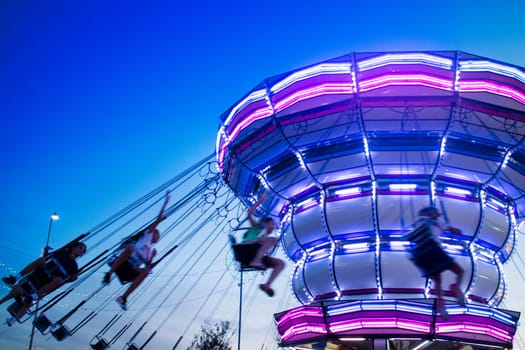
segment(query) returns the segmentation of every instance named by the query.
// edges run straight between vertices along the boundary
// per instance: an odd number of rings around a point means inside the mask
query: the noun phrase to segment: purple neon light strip
[[[510,86],[503,84],[494,83],[489,81],[479,80],[469,80],[465,81],[459,81],[459,92],[487,92],[499,95],[513,99],[521,103],[521,104],[525,104],[525,93],[522,92]]]
[[[429,322],[424,322],[393,317],[394,318],[381,317],[379,318],[360,318],[349,320],[334,322],[329,325],[329,330],[334,333],[339,333],[357,330],[363,328],[367,329],[374,328],[386,328],[403,329],[426,333],[430,332],[431,328]]]
[[[347,75],[351,73],[351,63],[322,63],[315,66],[298,71],[291,74],[271,87],[272,93],[277,93],[285,89],[299,81],[306,80],[321,75],[343,74]]]
[[[231,140],[235,139],[237,137],[241,130],[258,120],[263,119],[272,115],[272,111],[270,107],[265,107],[256,110],[250,114],[244,119],[239,122],[232,131],[228,133]]]
[[[304,100],[316,97],[323,95],[334,94],[353,94],[353,89],[352,85],[347,82],[341,83],[328,83],[322,84],[302,90],[300,90],[290,95],[275,103],[274,106],[275,112],[279,112],[289,107],[294,104]]]
[[[395,53],[391,54],[384,54],[380,56],[358,62],[358,65],[360,72],[389,65],[410,64],[422,64],[450,70],[452,67],[453,62],[451,59],[432,55],[425,53]]]
[[[342,315],[336,312],[338,320],[331,321],[328,317],[328,329],[333,334],[358,333],[362,330],[375,333],[394,332],[398,329],[429,334],[432,329],[431,321],[395,316],[380,311],[391,304],[401,311],[406,312],[405,307],[411,310],[415,303],[403,303],[397,304],[384,301],[362,301],[346,303],[341,306],[332,306],[327,308],[328,316],[335,311],[343,311]],[[463,316],[469,319],[457,320],[462,315],[453,313],[454,307],[450,310],[453,320],[435,323],[435,333],[445,335],[452,333],[459,333],[482,334],[506,342],[512,342],[515,324],[510,324],[505,313],[503,319],[495,319],[493,313],[500,310],[492,310],[488,308],[470,306],[476,313],[471,315],[468,309],[457,308],[457,311],[467,312]],[[279,331],[286,334],[286,339],[308,333],[314,333],[318,334],[324,332],[324,324],[302,319],[300,317],[322,317],[322,310],[318,307],[305,306],[298,309],[289,310],[285,317],[290,315],[286,322],[293,321],[297,324],[287,323],[290,327],[280,322]],[[419,307],[429,308],[431,304],[423,304]],[[370,315],[370,317],[363,317],[363,312]],[[461,337],[468,340],[468,335]],[[373,309],[365,311],[369,306]],[[341,321],[341,317],[347,318]],[[354,314],[353,318],[350,314]]]
[[[231,110],[228,116],[225,120],[224,125],[228,127],[236,115],[237,116],[240,111],[244,109],[252,103],[260,101],[264,99],[266,95],[266,89],[261,89],[256,91],[252,91],[248,96],[234,106]]]
[[[445,79],[430,75],[420,74],[389,74],[362,81],[358,85],[361,92],[365,92],[384,87],[391,86],[426,86],[448,91],[452,91],[454,87],[454,82],[449,79]],[[341,84],[333,83],[323,84],[303,90],[300,90],[278,102],[274,106],[275,112],[281,111],[300,101],[326,94],[353,94],[352,86],[346,82]],[[474,80],[470,81],[459,81],[458,92],[486,92],[510,98],[522,104],[525,104],[525,94],[517,89],[510,86],[483,80]],[[226,148],[229,146],[242,130],[257,120],[265,118],[272,114],[271,107],[266,107],[257,110],[250,114],[244,119],[240,121],[226,139],[219,152],[218,156],[219,166],[222,169]]]
[[[291,320],[293,320],[297,318],[306,317],[323,317],[323,313],[321,308],[301,307],[303,308],[298,309],[294,309],[285,314],[282,318],[280,318],[277,324],[279,326]]]
[[[306,323],[300,323],[292,326],[285,331],[281,337],[283,341],[285,341],[291,338],[302,334],[309,333],[316,333],[322,335],[327,334],[327,330],[325,324],[311,325],[310,324],[305,322]]]
[[[456,323],[448,323],[443,325],[437,324],[435,328],[435,334],[441,334],[457,332],[464,332],[478,334],[489,335],[500,340],[508,342],[512,341],[513,337],[509,333],[497,328],[478,323],[464,322],[460,322]]]
[[[357,319],[330,323],[328,328],[331,333],[338,334],[363,329],[400,329],[413,331],[423,333],[429,333],[431,329],[430,323],[400,318],[361,318]],[[513,336],[501,329],[496,327],[479,323],[465,322],[456,322],[452,323],[441,323],[436,325],[435,330],[435,334],[443,334],[459,332],[463,332],[477,334],[485,334],[503,341],[508,342],[512,341]],[[282,339],[285,340],[291,337],[306,333],[315,333],[326,334],[326,327],[320,324],[312,325],[306,322],[302,322],[294,325],[287,329],[283,334]],[[380,333],[385,331],[377,331]]]

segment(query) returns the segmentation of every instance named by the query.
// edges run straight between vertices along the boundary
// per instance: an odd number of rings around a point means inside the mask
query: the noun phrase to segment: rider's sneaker
[[[11,275],[10,275],[6,277],[2,277],[2,281],[10,287],[14,286],[16,284],[17,280],[15,276]]]
[[[261,290],[265,292],[269,297],[273,297],[274,293],[274,290],[270,287],[264,284],[260,284],[259,286]]]
[[[106,286],[110,284],[110,280],[111,276],[109,273],[106,273],[103,278],[102,280],[102,284]]]
[[[11,318],[7,318],[5,324],[9,327],[10,327],[15,324],[17,320],[16,319],[15,317],[9,317]]]
[[[121,296],[116,299],[117,302],[124,311],[127,310],[126,299],[123,297]]]

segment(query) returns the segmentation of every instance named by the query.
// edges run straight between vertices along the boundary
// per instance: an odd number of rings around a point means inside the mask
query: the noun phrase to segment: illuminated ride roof
[[[267,188],[271,196],[259,214],[270,214],[279,219],[284,250],[296,266],[291,277],[293,293],[305,305],[323,301],[430,298],[434,296],[432,286],[419,272],[407,255],[408,243],[402,238],[415,220],[419,209],[431,205],[439,207],[446,221],[463,231],[460,235],[442,233],[443,246],[466,271],[462,286],[471,304],[497,306],[506,294],[502,266],[514,249],[516,225],[525,219],[525,69],[458,51],[439,52],[353,53],[266,79],[222,115],[217,141],[217,158],[224,180],[248,205]],[[453,282],[453,275],[448,271],[442,276],[445,289]],[[448,299],[453,300],[451,291],[445,290]]]
[[[365,300],[339,303],[322,303],[318,305],[304,306],[276,314],[275,321],[281,335],[281,346],[306,345],[314,349],[346,349],[345,345],[351,345],[350,349],[358,349],[373,348],[373,342],[379,338],[388,339],[395,349],[414,349],[425,344],[432,349],[451,349],[453,342],[477,344],[497,349],[512,347],[512,340],[515,332],[519,314],[510,311],[471,305],[466,307],[448,306],[450,316],[446,321],[435,313],[433,305],[430,301],[378,300]]]

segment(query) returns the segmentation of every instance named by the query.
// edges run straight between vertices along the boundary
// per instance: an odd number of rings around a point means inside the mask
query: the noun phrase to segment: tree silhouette
[[[231,328],[231,325],[229,321],[222,321],[213,325],[207,323],[201,326],[201,330],[200,333],[196,334],[191,344],[187,350],[231,350],[232,348],[230,342],[229,336],[228,334]]]

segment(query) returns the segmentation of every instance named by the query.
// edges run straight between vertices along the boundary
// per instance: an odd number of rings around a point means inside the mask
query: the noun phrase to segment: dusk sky
[[[326,59],[356,51],[459,50],[525,67],[525,4],[524,0],[492,1],[355,1],[272,1],[258,2],[236,1],[3,1],[0,5],[0,148],[2,163],[0,195],[0,262],[3,274],[10,268],[18,270],[30,259],[38,256],[45,242],[50,213],[58,212],[61,218],[53,227],[51,245],[59,246],[95,225],[160,184],[214,151],[219,115],[265,78]],[[86,349],[89,339],[80,339],[64,344],[44,340],[39,336],[39,349],[56,349]],[[27,332],[27,325],[8,328],[4,324],[0,328],[0,347],[18,332]],[[510,285],[519,286],[523,297],[524,280],[510,280]],[[510,290],[507,305],[520,304]],[[524,242],[518,242],[519,253],[525,254]],[[8,316],[2,305],[1,322]],[[267,319],[273,317],[270,313],[258,316]],[[25,339],[18,349],[26,349]],[[3,295],[8,290],[2,286],[0,291]],[[287,276],[280,278],[286,286]]]

